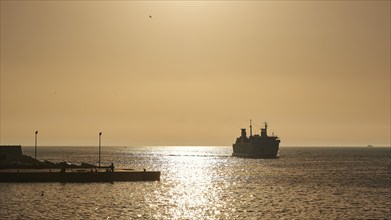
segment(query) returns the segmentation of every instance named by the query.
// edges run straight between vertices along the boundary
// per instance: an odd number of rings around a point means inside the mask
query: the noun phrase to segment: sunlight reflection
[[[176,218],[194,219],[204,216],[218,216],[221,214],[220,210],[224,204],[221,204],[221,194],[222,188],[216,185],[215,179],[217,176],[215,167],[219,165],[217,159],[198,154],[201,152],[205,152],[205,147],[186,147],[186,149],[178,148],[174,150],[181,155],[167,157],[168,162],[171,166],[169,167],[170,171],[170,175],[168,181],[170,187],[167,190],[165,198],[172,198],[167,202],[171,205],[165,206],[164,215]]]

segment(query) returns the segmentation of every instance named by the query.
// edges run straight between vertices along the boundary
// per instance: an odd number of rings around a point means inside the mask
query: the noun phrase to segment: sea
[[[128,168],[136,170],[150,170],[161,171],[161,180],[154,182],[73,183],[0,183],[0,219],[391,219],[391,152],[389,147],[280,147],[279,159],[249,159],[232,157],[232,146],[160,146],[140,147],[118,146],[114,147],[102,146],[101,165],[110,165],[113,161],[115,168]],[[55,162],[65,162],[78,164],[82,162],[98,164],[98,147],[47,147],[38,147],[37,159]],[[23,147],[23,153],[34,157],[34,147]]]

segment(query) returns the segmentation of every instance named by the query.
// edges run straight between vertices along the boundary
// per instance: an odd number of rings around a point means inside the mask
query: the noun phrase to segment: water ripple
[[[231,149],[222,147],[186,147],[185,149],[152,147],[146,149],[112,148],[105,156],[105,162],[118,161],[116,166],[129,167],[136,169],[162,170],[161,182],[75,183],[20,183],[16,184],[0,183],[0,219],[181,219],[343,219],[391,219],[391,170],[390,160],[385,153],[388,149],[373,152],[366,149],[327,149],[305,148],[281,148],[281,158],[274,160],[245,159],[230,157]],[[87,150],[76,151],[67,149],[75,156],[71,162],[79,162],[92,157]],[[62,161],[58,153],[52,150],[46,157]]]

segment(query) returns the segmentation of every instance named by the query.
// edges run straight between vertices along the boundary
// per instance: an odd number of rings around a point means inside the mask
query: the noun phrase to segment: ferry
[[[232,156],[236,157],[255,158],[277,158],[278,153],[279,149],[280,140],[278,136],[273,135],[269,136],[267,133],[267,122],[265,122],[264,126],[261,130],[260,136],[257,134],[253,135],[252,130],[251,119],[250,122],[250,134],[248,138],[247,136],[245,127],[241,129],[241,136],[237,138],[235,143],[233,145],[233,151]]]

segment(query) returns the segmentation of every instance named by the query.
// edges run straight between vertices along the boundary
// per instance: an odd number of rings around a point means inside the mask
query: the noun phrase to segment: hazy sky
[[[194,2],[92,1],[1,1],[1,144],[34,145],[34,130],[39,130],[39,145],[98,145],[98,132],[103,131],[102,145],[231,145],[240,134],[240,128],[249,126],[249,118],[253,120],[254,133],[258,133],[264,121],[269,121],[269,131],[281,136],[281,146],[309,145],[383,145],[390,146],[390,1],[217,1]]]

